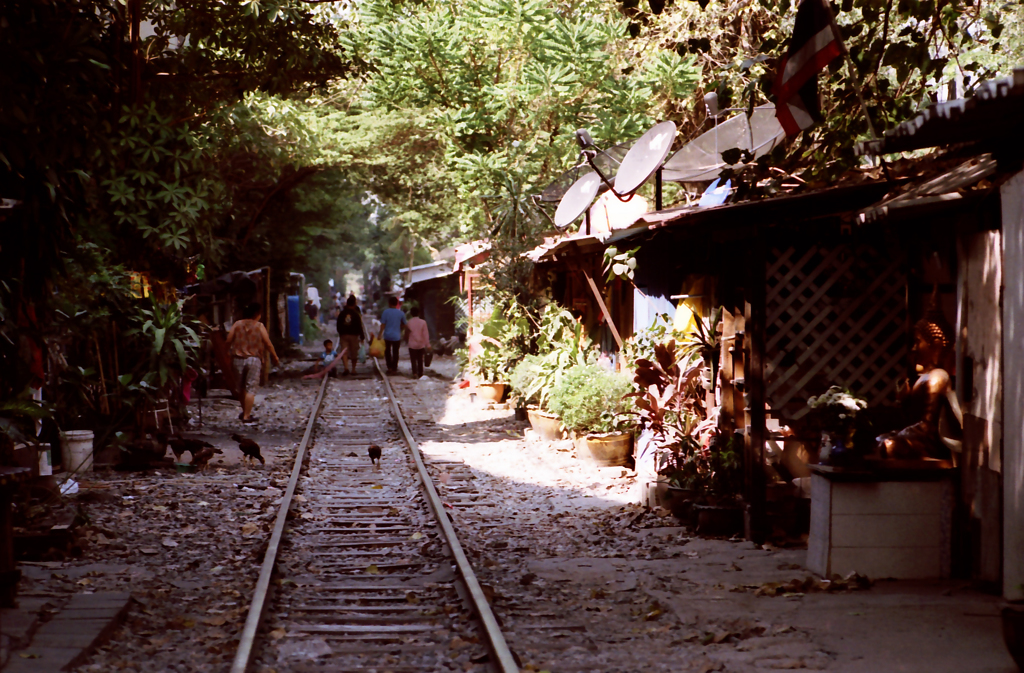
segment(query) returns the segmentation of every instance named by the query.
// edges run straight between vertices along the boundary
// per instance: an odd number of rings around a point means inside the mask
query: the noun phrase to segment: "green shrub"
[[[551,391],[549,405],[551,411],[560,416],[564,427],[580,434],[609,432],[622,428],[627,404],[622,397],[633,390],[627,377],[609,371],[596,364],[573,366],[566,371]]]
[[[517,406],[539,405],[541,396],[541,380],[544,374],[542,357],[537,355],[527,355],[515,366],[508,380],[513,390],[513,395],[517,401]]]

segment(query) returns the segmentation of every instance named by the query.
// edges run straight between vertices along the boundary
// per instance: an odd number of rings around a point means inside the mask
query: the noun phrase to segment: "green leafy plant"
[[[516,405],[520,407],[540,404],[541,379],[544,372],[543,358],[538,355],[527,355],[515,366],[509,378],[509,382],[513,390],[512,394],[516,401]]]
[[[718,375],[721,346],[719,325],[720,325],[723,307],[717,307],[707,319],[696,315],[694,330],[683,335],[680,351],[689,362],[702,361],[706,368],[702,377],[704,389],[710,391],[714,390]]]
[[[504,383],[508,373],[506,360],[502,355],[499,347],[484,347],[481,351],[469,360],[468,365],[469,373],[483,383]]]
[[[625,369],[635,369],[636,361],[642,359],[651,360],[655,359],[655,347],[659,344],[667,342],[674,334],[671,316],[663,313],[657,315],[651,325],[636,332],[624,341],[622,352],[622,359]]]
[[[140,424],[146,412],[167,402],[175,405],[180,400],[178,395],[186,370],[194,365],[199,343],[196,325],[182,313],[182,302],[177,300],[163,305],[151,298],[148,303],[139,307],[137,313],[130,316],[131,327],[123,333],[134,363],[132,368],[119,376],[120,400],[135,413],[136,424]]]
[[[49,418],[52,414],[48,407],[32,399],[31,390],[27,387],[15,397],[0,402],[0,434],[5,435],[14,442],[25,442],[34,440],[34,434],[31,430],[35,421]]]
[[[524,308],[515,300],[508,299],[496,304],[489,318],[478,327],[478,336],[481,348],[469,360],[468,367],[471,374],[488,383],[507,382],[513,369],[529,350],[533,332],[531,324]]]
[[[628,251],[623,252],[619,252],[617,248],[613,246],[609,246],[604,253],[604,270],[606,274],[606,280],[610,282],[617,277],[632,282],[637,264],[635,255],[640,248],[638,247]]]
[[[573,367],[584,366],[593,362],[596,357],[592,342],[585,334],[583,327],[569,312],[554,304],[549,304],[545,308],[534,336],[536,354],[524,357],[516,366],[513,376],[514,395],[535,404],[548,411],[550,394],[566,372]]]
[[[652,433],[654,449],[659,451],[658,472],[676,486],[695,490],[704,496],[719,498],[731,497],[738,493],[739,455],[734,449],[732,438],[722,437],[717,428],[717,408],[708,410],[705,405],[701,380],[709,366],[700,357],[683,368],[680,363],[688,361],[673,339],[666,343],[654,345],[654,360],[637,359],[634,370],[634,383],[636,390],[626,396],[633,398],[634,408],[632,412],[641,427]]]
[[[606,433],[630,427],[626,413],[628,405],[624,398],[632,389],[628,377],[610,371],[596,364],[572,366],[565,373],[550,393],[550,409],[561,417],[562,423],[567,429],[582,434]]]

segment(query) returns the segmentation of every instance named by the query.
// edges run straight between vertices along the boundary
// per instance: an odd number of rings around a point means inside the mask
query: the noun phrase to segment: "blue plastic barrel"
[[[288,334],[291,341],[301,345],[303,341],[301,325],[301,308],[300,297],[296,295],[287,297],[287,310]]]

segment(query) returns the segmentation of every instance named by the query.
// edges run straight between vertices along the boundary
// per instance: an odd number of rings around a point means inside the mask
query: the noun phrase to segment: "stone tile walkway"
[[[131,599],[128,593],[103,593],[77,594],[70,599],[52,619],[39,625],[31,608],[40,608],[32,601],[22,600],[22,605],[17,609],[4,611],[0,616],[4,630],[15,625],[23,638],[30,642],[21,649],[15,650],[2,670],[6,673],[55,673],[72,667],[108,637],[120,622],[127,610]]]

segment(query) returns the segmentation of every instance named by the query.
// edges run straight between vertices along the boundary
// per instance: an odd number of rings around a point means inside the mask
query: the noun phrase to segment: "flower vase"
[[[819,455],[819,463],[826,465],[828,464],[834,448],[832,434],[822,430],[821,437],[821,441]]]

